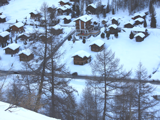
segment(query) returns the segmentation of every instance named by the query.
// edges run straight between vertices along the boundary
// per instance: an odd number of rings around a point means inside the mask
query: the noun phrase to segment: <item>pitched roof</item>
[[[12,26],[16,26],[18,28],[22,27],[23,25],[24,27],[24,24],[20,22],[17,23]]]
[[[92,56],[87,52],[83,50],[81,50],[77,52],[73,55],[72,56],[72,57],[77,56],[82,57],[80,58],[89,57]]]
[[[7,17],[4,15],[0,15],[0,19],[1,17],[3,19]]]
[[[0,35],[1,37],[5,37],[10,34],[8,31],[3,31],[5,32],[1,32]]]
[[[115,24],[110,25],[108,28],[112,28],[111,27],[115,29],[117,29],[118,26]]]
[[[63,5],[65,6],[58,7],[57,9],[60,9],[64,11],[68,9],[71,9],[71,6],[67,5]]]
[[[21,33],[23,34],[19,34],[18,37],[22,36],[23,35],[27,36],[28,37],[29,37],[29,33]]]
[[[133,25],[134,23],[134,21],[129,21],[125,23],[126,24],[124,25],[129,24]]]
[[[90,6],[96,9],[96,4],[92,3],[92,4],[87,5]]]
[[[28,56],[32,54],[32,51],[29,49],[25,49],[21,51],[17,54],[21,55],[19,54],[24,54]]]
[[[135,21],[143,22],[145,20],[142,18],[139,18],[135,19]]]
[[[111,20],[116,20],[116,21],[120,18],[114,17],[112,17]]]
[[[62,19],[66,18],[68,20],[72,19],[71,18],[71,16],[66,16]]]
[[[105,44],[104,41],[103,41],[99,39],[95,41],[94,41],[89,45],[91,45],[95,44],[100,47]]]
[[[136,13],[132,16],[134,17],[139,16],[143,17],[147,14],[143,13]]]
[[[17,45],[19,44],[14,43],[10,44],[3,49],[5,49],[9,48],[13,50],[15,50],[21,46]]]
[[[88,15],[84,15],[80,17],[79,17],[73,21],[79,20],[79,19],[85,22],[86,22],[92,19],[92,17]]]
[[[138,36],[142,38],[146,37],[145,36],[145,34],[143,33],[139,33],[137,34],[133,37],[138,37]]]

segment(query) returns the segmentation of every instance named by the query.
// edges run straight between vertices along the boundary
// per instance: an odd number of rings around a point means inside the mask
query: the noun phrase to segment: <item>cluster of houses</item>
[[[83,65],[90,62],[91,60],[91,55],[87,52],[83,50],[81,50],[77,52],[72,56],[73,58],[74,64],[77,65]],[[104,41],[100,40],[97,40],[95,41],[90,44],[91,50],[91,51],[98,52],[104,49],[104,43],[105,45]]]

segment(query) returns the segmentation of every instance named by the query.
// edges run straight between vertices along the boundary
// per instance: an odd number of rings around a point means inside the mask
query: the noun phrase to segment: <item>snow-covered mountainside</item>
[[[41,114],[25,109],[20,107],[14,108],[8,109],[10,110],[5,111],[10,105],[10,104],[2,102],[0,102],[0,119],[3,120],[59,120],[57,119],[51,118]]]

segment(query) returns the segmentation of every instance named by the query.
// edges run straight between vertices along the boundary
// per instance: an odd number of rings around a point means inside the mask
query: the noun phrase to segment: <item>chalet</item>
[[[0,42],[3,48],[4,47],[5,47],[7,43],[7,40],[9,40],[9,34],[11,34],[7,31],[3,31],[5,32],[1,32],[0,35]]]
[[[118,32],[119,32],[118,27],[116,24],[113,24],[108,27],[110,34],[114,34]]]
[[[59,3],[61,6],[67,5],[71,5],[71,3],[67,1],[70,1],[68,0],[60,0]]]
[[[32,12],[28,13],[30,14],[30,19],[36,19],[37,17],[37,12]]]
[[[89,4],[86,9],[86,12],[90,14],[95,14],[96,10],[96,8],[97,8],[95,4],[91,3],[93,4]]]
[[[132,18],[134,20],[138,18],[143,18],[144,19],[146,15],[145,13],[135,13]]]
[[[91,48],[91,51],[97,52],[101,51],[104,47],[104,43],[105,45],[104,41],[100,40],[97,40],[95,41],[90,44]]]
[[[91,35],[96,36],[100,33],[100,31],[98,28],[97,30],[93,28],[95,27],[92,25],[91,24],[92,17],[88,16],[89,15],[85,15],[80,17],[76,19],[75,18],[76,28],[76,35],[83,39],[83,38],[86,39],[84,38],[89,38]]]
[[[143,33],[139,33],[134,36],[135,37],[137,42],[140,42],[144,40],[145,36],[145,34]]]
[[[71,17],[70,16],[66,16],[62,19],[64,20],[64,24],[67,24],[71,22]]]
[[[90,62],[91,60],[91,55],[85,51],[81,50],[77,52],[72,56],[74,59],[74,64],[77,65],[83,65]]]
[[[134,21],[130,21],[124,24],[124,28],[133,28],[134,26]]]
[[[5,54],[13,54],[11,55],[18,53],[19,51],[19,47],[21,46],[17,45],[19,44],[13,43],[11,44],[10,44],[4,48],[5,52]]]
[[[20,32],[24,31],[24,24],[20,22],[17,23],[11,26],[11,30],[15,32]]]
[[[0,15],[0,23],[2,23],[6,22],[6,16],[4,15]]]
[[[18,38],[20,38],[22,40],[27,40],[29,38],[29,34],[27,33],[23,33],[19,35]]]
[[[29,61],[33,59],[34,57],[34,55],[30,49],[26,49],[19,52],[19,60],[22,61]]]
[[[113,17],[112,16],[111,22],[112,20],[112,24],[114,24],[118,25],[119,24],[118,19],[119,18]]]
[[[59,15],[69,15],[70,12],[71,14],[71,6],[67,5],[63,5],[65,6],[58,7],[57,10]]]
[[[144,20],[143,18],[138,18],[136,19],[135,20],[134,26],[135,25],[143,24]]]

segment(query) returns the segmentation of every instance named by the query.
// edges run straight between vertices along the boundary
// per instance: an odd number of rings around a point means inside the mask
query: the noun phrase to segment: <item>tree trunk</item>
[[[103,118],[103,120],[105,120],[106,107],[106,101],[107,97],[106,99],[107,93],[106,95],[107,90],[106,86],[107,88],[106,81],[106,77],[105,79],[105,90],[104,99],[105,97],[104,105]]]

